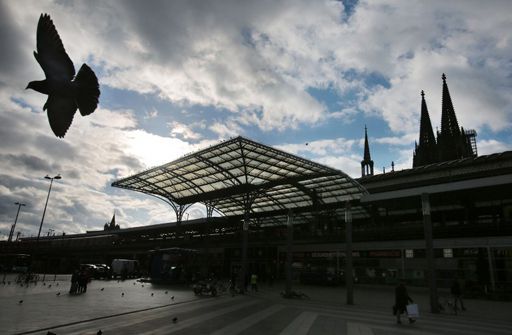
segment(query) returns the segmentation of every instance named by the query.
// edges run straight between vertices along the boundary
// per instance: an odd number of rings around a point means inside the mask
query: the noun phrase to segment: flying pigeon
[[[19,302],[17,303],[22,304],[23,302],[23,300],[19,300]]]
[[[97,335],[102,335],[103,333],[100,329],[97,333]]]
[[[26,87],[47,95],[48,98],[42,109],[47,111],[50,126],[57,137],[64,137],[72,122],[75,113],[78,108],[83,117],[94,112],[97,107],[100,93],[97,77],[90,67],[84,63],[76,75],[73,63],[67,54],[53,22],[48,14],[41,14],[37,28],[37,51],[34,51],[34,55],[44,72],[47,79],[39,81],[31,81]]]
[[[59,292],[55,295],[60,296],[60,292]]]
[[[177,317],[174,317],[172,320],[173,323],[177,323],[178,319]]]

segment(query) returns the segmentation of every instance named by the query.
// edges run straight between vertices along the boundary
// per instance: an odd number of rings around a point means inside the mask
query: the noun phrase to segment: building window
[[[414,258],[414,250],[410,249],[406,249],[405,252],[406,259],[407,258]]]
[[[453,258],[453,249],[449,248],[445,249],[443,249],[443,254],[444,258]]]

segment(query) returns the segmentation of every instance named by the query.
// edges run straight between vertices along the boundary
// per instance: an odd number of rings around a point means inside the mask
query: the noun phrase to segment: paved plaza
[[[467,311],[454,315],[446,313],[432,314],[428,312],[428,292],[423,288],[410,288],[409,293],[419,306],[421,315],[416,323],[397,325],[391,311],[393,300],[393,286],[369,286],[355,285],[355,305],[345,305],[345,290],[341,288],[306,286],[293,287],[307,294],[310,299],[282,299],[279,294],[283,287],[282,282],[271,286],[262,286],[258,292],[232,297],[228,294],[222,294],[218,297],[196,297],[187,286],[157,286],[132,280],[120,281],[95,280],[89,284],[87,293],[79,295],[69,295],[69,276],[47,276],[45,282],[22,287],[13,282],[14,277],[8,276],[6,284],[0,284],[0,334],[46,334],[50,331],[56,334],[97,334],[100,329],[103,335],[118,334],[301,334],[362,334],[366,335],[415,334],[512,334],[512,302],[503,302],[469,299],[465,301]]]

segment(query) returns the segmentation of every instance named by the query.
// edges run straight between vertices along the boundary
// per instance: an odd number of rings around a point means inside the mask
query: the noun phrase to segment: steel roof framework
[[[112,186],[136,191],[158,197],[172,206],[176,213],[178,225],[185,210],[194,203],[206,204],[208,216],[212,215],[213,209],[225,216],[242,216],[248,214],[252,217],[285,217],[289,210],[299,213],[305,218],[310,217],[313,212],[326,209],[334,210],[343,208],[346,201],[357,201],[367,192],[362,186],[343,172],[250,140],[242,137],[236,137],[171,162],[114,182]],[[364,214],[364,210],[360,209],[360,213]],[[283,221],[278,219],[274,223]]]

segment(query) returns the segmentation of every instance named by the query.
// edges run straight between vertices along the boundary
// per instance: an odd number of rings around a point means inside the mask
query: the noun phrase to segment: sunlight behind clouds
[[[192,147],[188,143],[176,138],[163,137],[148,133],[142,130],[135,130],[126,134],[127,138],[127,154],[138,158],[147,168],[157,166],[174,160],[192,151]]]

